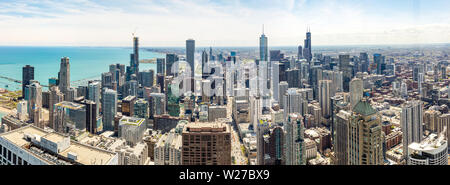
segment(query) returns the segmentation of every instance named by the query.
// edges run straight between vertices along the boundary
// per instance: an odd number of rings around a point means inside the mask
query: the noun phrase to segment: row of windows
[[[26,161],[21,158],[22,157],[17,156],[15,156],[17,155],[1,145],[0,146],[0,155],[2,159],[2,164],[15,165],[31,165]]]

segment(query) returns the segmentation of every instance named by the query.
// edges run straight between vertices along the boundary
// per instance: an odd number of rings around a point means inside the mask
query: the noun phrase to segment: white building
[[[181,135],[171,131],[171,132],[164,134],[155,145],[154,154],[154,159],[155,165],[180,165],[181,163],[181,153],[182,141],[182,137]]]
[[[19,165],[84,165],[118,165],[118,157],[116,153],[109,151],[86,145],[77,142],[71,141],[69,137],[55,132],[50,132],[40,128],[31,125],[19,128],[6,133],[0,134],[0,164]]]
[[[144,133],[146,129],[145,118],[140,118],[123,116],[121,120],[120,118],[118,132],[118,136],[125,139],[128,145],[133,146],[135,145],[143,139]]]
[[[439,136],[435,134],[431,134],[425,139],[421,143],[415,142],[411,143],[408,147],[408,165],[448,165],[448,148],[447,139],[445,136],[445,130]]]

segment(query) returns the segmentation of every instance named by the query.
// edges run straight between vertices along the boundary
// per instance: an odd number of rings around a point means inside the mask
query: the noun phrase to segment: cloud
[[[225,1],[207,0],[193,0],[189,1],[175,0],[119,0],[105,1],[83,0],[65,0],[61,1],[49,0],[21,0],[17,1],[0,1],[0,45],[78,45],[101,46],[129,46],[131,34],[137,27],[137,33],[143,46],[184,46],[184,41],[189,38],[194,38],[199,46],[254,46],[258,44],[258,38],[261,31],[261,25],[265,24],[266,34],[269,38],[269,45],[276,46],[297,45],[303,43],[304,35],[307,24],[311,27],[314,45],[367,44],[373,44],[450,42],[449,14],[441,7],[436,7],[431,11],[423,7],[418,16],[412,16],[411,12],[399,3],[398,7],[390,7],[385,0],[368,2],[325,0],[316,1],[304,0],[264,1],[257,0],[229,0]],[[379,9],[380,14],[374,12],[374,8]]]

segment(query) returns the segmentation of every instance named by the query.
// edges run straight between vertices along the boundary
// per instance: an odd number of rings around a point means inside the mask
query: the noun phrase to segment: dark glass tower
[[[25,96],[25,87],[28,85],[30,85],[30,80],[34,80],[34,67],[29,65],[27,65],[23,67],[22,74],[22,98],[26,97]]]

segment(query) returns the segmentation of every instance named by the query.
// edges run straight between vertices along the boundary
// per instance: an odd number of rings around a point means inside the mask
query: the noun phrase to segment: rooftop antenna
[[[264,36],[264,23],[262,26],[262,33]]]
[[[134,38],[137,31],[137,26],[134,30],[134,33],[133,31],[132,35]]]

